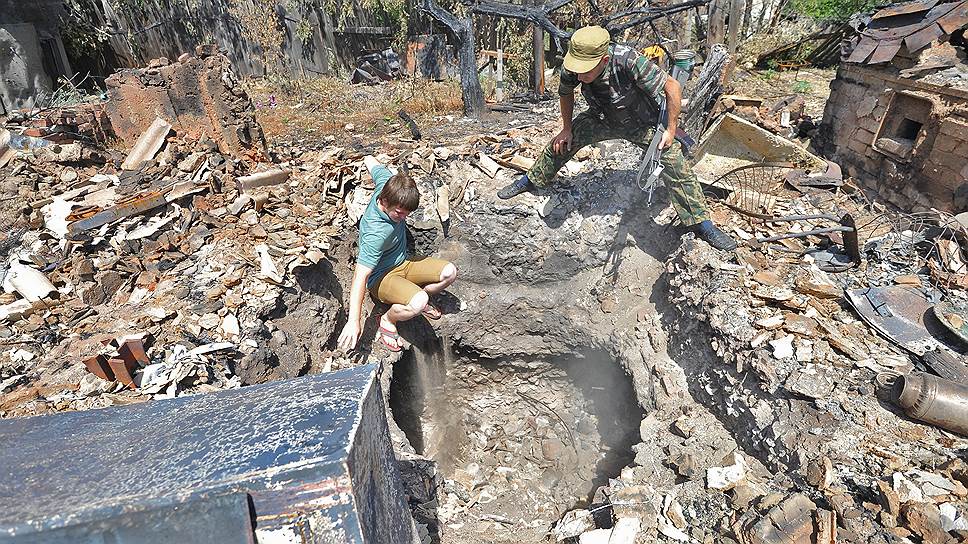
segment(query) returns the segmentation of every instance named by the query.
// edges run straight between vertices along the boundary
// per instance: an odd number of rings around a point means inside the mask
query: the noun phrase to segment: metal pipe
[[[784,222],[806,220],[825,219],[833,221],[839,221],[841,219],[828,214],[813,214],[811,215],[795,215],[776,217],[771,217],[765,222]]]
[[[757,239],[758,242],[769,242],[792,238],[800,238],[812,235],[820,234],[824,234],[836,232],[850,232],[854,230],[852,227],[840,226],[838,227],[833,227],[810,230],[797,233],[793,233]]]
[[[968,436],[968,385],[955,382],[928,374],[913,372],[898,378],[894,385],[893,392],[897,404],[912,418],[940,427],[949,431]]]

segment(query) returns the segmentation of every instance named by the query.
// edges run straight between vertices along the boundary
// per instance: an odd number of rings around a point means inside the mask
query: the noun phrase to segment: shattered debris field
[[[835,93],[872,76],[871,68],[804,70],[801,76],[748,71],[716,97],[692,157],[714,223],[739,243],[734,251],[718,251],[679,224],[664,186],[651,197],[634,183],[643,150],[617,139],[586,147],[563,166],[557,185],[504,200],[495,194],[529,169],[561,126],[557,98],[512,102],[474,119],[462,116],[459,85],[404,79],[365,87],[319,77],[287,91],[235,75],[227,56],[201,46],[195,54],[120,71],[107,79],[107,96],[61,107],[10,112],[0,135],[0,346],[0,478],[1,542],[71,541],[71,531],[137,535],[137,523],[195,528],[185,538],[256,542],[585,543],[951,543],[968,541],[968,221],[957,189],[905,190],[896,178],[864,178],[871,170],[917,168],[967,162],[926,151],[925,129],[935,150],[950,132],[968,136],[964,103],[935,96],[951,117],[907,120],[869,134],[870,148],[824,131],[851,102],[855,115],[889,117],[894,98],[859,104]],[[352,351],[337,346],[349,314],[361,223],[376,186],[364,157],[409,174],[420,192],[420,206],[407,217],[409,252],[453,262],[459,278],[429,301],[443,313],[399,321],[400,352],[380,337],[385,304],[365,296],[361,339]],[[339,88],[340,102],[312,97]]]

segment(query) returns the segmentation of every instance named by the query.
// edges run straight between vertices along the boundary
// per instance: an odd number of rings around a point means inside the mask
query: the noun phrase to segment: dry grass
[[[309,79],[287,81],[275,84],[265,81],[249,81],[248,91],[256,107],[257,117],[270,141],[295,137],[341,135],[347,132],[346,126],[351,124],[355,133],[384,133],[388,127],[401,122],[396,113],[404,108],[419,123],[435,116],[458,113],[462,110],[460,86],[456,81],[435,82],[424,79],[412,78],[391,81],[377,86],[353,85],[339,79],[327,76]]]

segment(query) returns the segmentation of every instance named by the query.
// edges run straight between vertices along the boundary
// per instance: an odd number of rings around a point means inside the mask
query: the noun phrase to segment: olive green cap
[[[591,71],[600,61],[603,56],[607,54],[610,36],[607,30],[599,26],[588,26],[579,29],[573,33],[569,42],[568,51],[564,59],[564,68],[574,73],[579,74]]]

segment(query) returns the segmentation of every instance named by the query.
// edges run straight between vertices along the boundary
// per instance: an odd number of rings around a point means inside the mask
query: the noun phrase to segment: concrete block
[[[98,528],[113,526],[131,510],[160,515],[157,510],[234,493],[248,494],[257,526],[256,537],[277,542],[330,542],[413,543],[413,524],[394,459],[375,364],[352,369],[207,394],[104,409],[0,421],[0,459],[4,482],[0,489],[0,533],[7,542],[89,542],[83,539],[57,540],[66,530],[76,537],[76,529],[86,524],[91,527],[90,542],[113,542]],[[202,534],[182,541],[212,541]]]
[[[951,136],[963,141],[968,141],[968,123],[957,121],[949,118],[942,121],[940,128],[941,133]]]
[[[876,133],[880,125],[880,121],[872,116],[868,115],[857,119],[857,125],[862,128],[872,133]]]
[[[957,148],[959,141],[955,139],[939,133],[934,142],[932,149],[932,153],[936,152],[947,153],[953,152]]]

